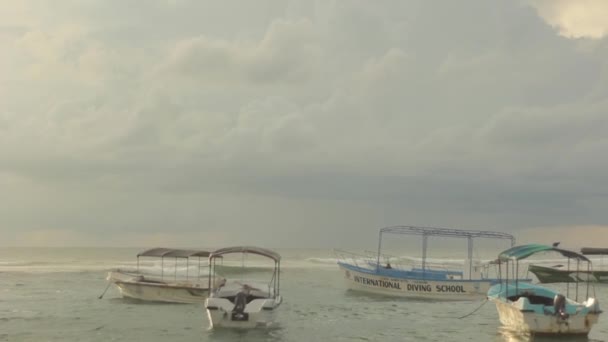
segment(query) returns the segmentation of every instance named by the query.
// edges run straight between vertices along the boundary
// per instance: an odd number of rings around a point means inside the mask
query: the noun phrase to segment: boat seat
[[[508,297],[509,300],[513,302],[517,301],[519,298],[523,297],[528,298],[530,304],[536,304],[536,305],[540,304],[546,306],[551,306],[555,303],[554,302],[553,298],[549,298],[532,294],[523,294],[519,295],[513,296]]]
[[[263,299],[267,297],[256,296],[249,294],[251,295],[248,295],[244,296],[247,304],[254,300],[255,299]],[[229,296],[223,297],[222,298],[228,299],[231,303],[236,304],[237,297],[241,294],[240,292],[233,296]]]

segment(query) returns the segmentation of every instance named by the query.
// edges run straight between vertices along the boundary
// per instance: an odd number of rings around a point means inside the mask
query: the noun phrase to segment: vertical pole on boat
[[[241,283],[244,282],[244,264],[245,258],[247,253],[245,252],[241,254],[242,258],[241,271],[241,277],[240,279]]]
[[[588,260],[587,265],[587,271],[588,277],[587,281],[586,296],[587,300],[589,297],[589,289],[592,275],[591,273],[590,266],[591,264]]]
[[[516,263],[516,269],[514,274],[515,276],[516,292],[516,296],[518,293],[518,276],[519,272],[518,268],[519,264],[519,260],[517,260]]]
[[[569,297],[569,290],[570,286],[568,281],[566,284],[567,292],[566,297]],[[568,256],[568,260],[567,269],[569,275],[570,272],[570,259]]]
[[[473,248],[473,240],[471,236],[469,236],[467,237],[468,243],[467,241],[468,249],[468,258],[469,266],[468,264],[469,270],[469,280],[473,279],[472,278],[472,268]]]
[[[427,278],[426,277],[426,262],[427,250],[428,236],[426,233],[423,235],[422,256],[422,263],[423,279]]]
[[[578,303],[578,297],[579,281],[580,277],[579,279],[580,260],[580,259],[577,258],[577,263],[576,280],[576,288],[575,292],[576,292],[575,298],[576,296],[576,300]]]
[[[188,280],[189,276],[189,257],[187,258],[186,273],[186,280]]]
[[[197,275],[199,282],[200,280],[200,273],[201,259],[199,255],[198,260],[198,271]]]
[[[276,262],[275,263],[276,272],[277,276],[275,282],[275,297],[278,295],[280,295],[280,261],[278,261]]]
[[[379,272],[380,264],[380,258],[382,242],[382,228],[379,233],[378,246],[377,259],[376,270],[377,274]]]
[[[208,286],[209,296],[211,295],[212,287],[212,278],[214,278],[214,274],[212,277],[212,266],[215,261],[215,259],[211,258],[209,260],[209,266],[208,273],[209,271],[208,280]],[[200,271],[200,256],[199,258],[199,273]]]
[[[506,265],[506,286],[505,299],[508,299],[508,292],[509,274],[509,262],[507,258]]]
[[[517,275],[515,271],[516,271],[516,265],[518,265],[519,260],[515,260],[512,264],[512,276],[516,283],[517,285]]]
[[[164,278],[164,257],[161,257],[161,280],[165,279]]]
[[[501,285],[502,287],[502,270],[501,263],[502,263],[499,258],[498,261],[498,277]]]

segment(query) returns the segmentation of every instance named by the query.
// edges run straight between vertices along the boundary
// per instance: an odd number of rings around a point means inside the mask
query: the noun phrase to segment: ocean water
[[[110,287],[102,299],[97,299],[107,286],[105,278],[108,271],[118,267],[135,267],[137,249],[37,248],[5,248],[0,250],[0,341],[446,341],[553,341],[514,334],[501,330],[494,304],[487,302],[439,302],[390,298],[347,291],[331,250],[276,250],[283,256],[281,280],[281,292],[285,300],[279,310],[278,324],[274,329],[242,331],[211,330],[203,306],[195,304],[150,304],[121,298],[114,286]],[[574,341],[608,341],[608,312],[593,329],[588,337]],[[608,286],[596,286],[596,293],[601,305],[608,309]],[[458,319],[476,310],[466,318]],[[156,264],[146,265],[153,268]]]

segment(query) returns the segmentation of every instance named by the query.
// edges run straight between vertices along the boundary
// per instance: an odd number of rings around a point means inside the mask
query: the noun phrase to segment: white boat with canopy
[[[490,269],[491,263],[482,263],[473,259],[473,241],[480,238],[508,240],[513,247],[516,238],[509,234],[492,231],[462,230],[445,228],[439,228],[408,226],[394,226],[380,229],[377,253],[373,257],[337,250],[339,268],[344,272],[346,282],[349,289],[353,290],[392,296],[446,300],[473,300],[485,298],[487,291],[491,285],[498,282],[497,277],[492,275]],[[467,256],[462,266],[456,267],[430,263],[427,259],[427,250],[429,238],[451,238],[467,240]],[[400,258],[384,256],[382,252],[384,235],[409,235],[421,237],[422,243],[422,250],[421,263],[416,265],[408,265],[401,262]]]
[[[274,323],[277,310],[283,300],[280,294],[280,255],[273,251],[259,247],[245,246],[236,246],[217,250],[210,255],[209,260],[210,275],[209,280],[210,295],[205,304],[211,327],[245,328],[268,327]],[[217,277],[217,269],[222,266],[217,264],[217,259],[227,257],[231,254],[240,254],[240,268],[235,277],[227,279]],[[257,267],[249,269],[245,263],[248,254],[251,254],[272,260],[273,264],[271,273],[267,279],[268,271],[264,271]],[[224,267],[231,260],[224,260]],[[266,278],[262,282],[259,278]],[[249,279],[244,279],[245,274]]]
[[[516,273],[519,267],[519,262],[535,254],[550,252],[556,253],[568,259],[569,272],[575,275],[584,272],[589,272],[591,268],[591,261],[583,255],[575,252],[555,247],[537,244],[530,244],[513,247],[500,253],[498,259],[505,276],[500,283],[492,286],[488,292],[488,299],[496,304],[500,322],[503,326],[512,331],[537,335],[581,335],[586,336],[597,321],[601,311],[594,292],[590,294],[590,289],[594,289],[590,282],[585,282],[581,289],[578,281],[565,283],[565,294],[553,288],[522,282],[516,278],[510,280],[510,275]],[[580,279],[577,275],[572,279]]]
[[[116,285],[123,297],[147,301],[178,303],[201,303],[207,298],[209,291],[209,283],[208,274],[201,274],[201,267],[207,268],[207,262],[210,252],[203,250],[160,248],[152,248],[137,254],[137,269],[133,271],[123,270],[110,271],[106,280]],[[140,257],[160,258],[160,274],[144,273],[140,266]],[[166,266],[167,261],[173,261],[173,267]],[[196,266],[196,272],[191,272],[191,266]],[[221,282],[221,277],[217,276],[214,278]],[[178,268],[185,268],[185,269],[178,272]],[[202,259],[205,263],[201,264]],[[193,259],[197,261],[192,263]]]

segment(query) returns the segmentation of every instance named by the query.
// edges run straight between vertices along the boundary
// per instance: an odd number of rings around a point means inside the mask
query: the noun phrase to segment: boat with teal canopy
[[[506,328],[520,332],[544,335],[587,335],[597,321],[601,311],[592,286],[587,282],[585,287],[581,288],[578,282],[567,282],[565,286],[565,295],[555,289],[520,281],[517,277],[510,279],[512,275],[518,273],[520,260],[542,253],[551,253],[559,255],[567,260],[568,269],[574,267],[572,272],[576,274],[585,269],[589,270],[592,262],[585,256],[576,252],[551,246],[539,244],[528,244],[513,247],[500,253],[497,260],[500,269],[501,281],[488,290],[488,299],[496,304],[500,321]]]

